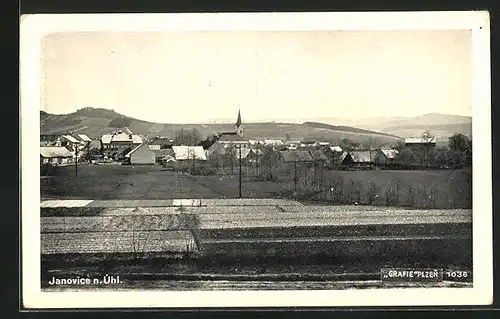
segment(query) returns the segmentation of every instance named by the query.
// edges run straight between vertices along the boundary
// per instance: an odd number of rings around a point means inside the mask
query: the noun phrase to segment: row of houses
[[[87,152],[88,147],[92,140],[87,134],[68,134],[59,135],[51,134],[41,135],[40,140],[40,164],[61,165],[66,165],[71,164],[78,160],[81,156]]]
[[[357,151],[343,152],[338,161],[342,166],[353,167],[362,167],[381,166],[389,164],[393,164],[396,160],[399,152],[394,149],[383,149],[379,150]]]
[[[145,137],[133,133],[130,129],[126,128],[103,135],[98,139],[91,140],[86,134],[66,134],[58,136],[41,136],[41,147],[45,147],[40,153],[42,163],[61,163],[79,159],[82,155],[87,155],[87,159],[96,161],[111,160],[134,164],[149,164],[178,161],[187,159],[204,160],[229,153],[236,158],[240,157],[250,162],[256,160],[263,152],[263,146],[270,147],[276,151],[285,151],[289,153],[280,152],[280,157],[284,162],[295,161],[312,161],[319,160],[324,161],[328,158],[334,158],[341,163],[335,163],[349,166],[379,164],[390,162],[394,160],[397,151],[391,150],[379,150],[346,152],[338,145],[331,144],[327,141],[285,141],[278,139],[248,140],[244,138],[240,111],[233,131],[217,133],[215,141],[205,149],[201,146],[193,146],[175,145],[172,139],[158,136],[149,140]],[[436,143],[435,138],[427,136],[405,139],[405,146],[418,146],[435,147]],[[71,157],[61,148],[65,148],[73,155]]]
[[[205,151],[202,146],[172,146],[171,149],[152,149],[145,143],[139,145],[126,154],[125,155],[125,163],[134,165],[141,164],[172,163],[172,162],[192,160],[199,161],[206,161],[207,159]]]
[[[398,151],[394,149],[385,149],[381,150],[338,152],[329,155],[327,151],[319,150],[310,150],[306,151],[302,150],[288,150],[279,152],[279,159],[286,163],[297,162],[307,163],[318,162],[327,162],[334,165],[339,165],[351,167],[363,167],[375,165],[384,165],[393,163],[397,159]]]

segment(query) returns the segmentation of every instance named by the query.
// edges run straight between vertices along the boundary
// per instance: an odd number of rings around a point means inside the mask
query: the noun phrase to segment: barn
[[[371,151],[350,151],[352,152],[348,152],[344,159],[342,161],[342,165],[345,166],[351,167],[366,168],[371,167],[374,163],[375,152]]]
[[[156,157],[154,152],[150,150],[147,144],[144,143],[137,146],[128,153],[125,156],[125,157],[129,163],[133,165],[142,164],[155,164]]]

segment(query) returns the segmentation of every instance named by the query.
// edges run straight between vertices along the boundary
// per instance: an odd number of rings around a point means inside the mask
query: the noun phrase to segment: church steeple
[[[238,110],[238,114],[236,123],[235,125],[237,129],[241,124],[241,117],[240,110]]]
[[[236,123],[235,124],[235,129],[236,133],[238,136],[243,137],[243,132],[241,116],[240,110],[238,110],[238,114]]]

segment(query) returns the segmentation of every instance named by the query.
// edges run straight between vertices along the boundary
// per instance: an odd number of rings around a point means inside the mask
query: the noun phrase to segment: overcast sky
[[[114,32],[90,33],[61,33],[48,35],[42,40],[41,73],[41,109],[54,114],[69,113],[86,106],[112,109],[125,115],[148,121],[168,123],[191,123],[225,119],[234,121],[239,107],[244,121],[281,120],[303,120],[325,117],[356,119],[383,116],[414,116],[433,112],[471,116],[472,91],[471,68],[471,35],[469,31],[422,31],[284,31],[270,32],[232,31],[120,33]]]

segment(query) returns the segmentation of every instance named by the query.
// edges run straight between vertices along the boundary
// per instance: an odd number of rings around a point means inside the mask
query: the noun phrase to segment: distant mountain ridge
[[[203,138],[221,131],[230,131],[234,129],[234,124],[229,123],[221,124],[186,124],[156,123],[140,120],[120,114],[112,110],[87,107],[72,113],[56,115],[40,111],[40,124],[41,134],[85,133],[92,138],[99,138],[104,134],[109,133],[123,127],[127,127],[135,134],[146,136],[163,136],[174,137],[182,129],[196,129]],[[244,134],[246,139],[309,139],[333,141],[338,141],[345,138],[361,143],[371,138],[380,144],[396,144],[400,137],[383,132],[378,132],[347,126],[336,126],[314,122],[307,122],[302,124],[269,122],[257,123],[247,123],[243,120]]]
[[[384,117],[368,118],[357,120],[340,120],[337,122],[332,122],[327,118],[317,120],[321,122],[336,125],[346,125],[357,127],[363,129],[381,132],[398,136],[405,137],[419,135],[428,130],[433,135],[437,136],[442,139],[446,139],[456,133],[460,133],[470,137],[472,134],[472,117],[468,116],[436,113],[430,113],[414,117]]]

